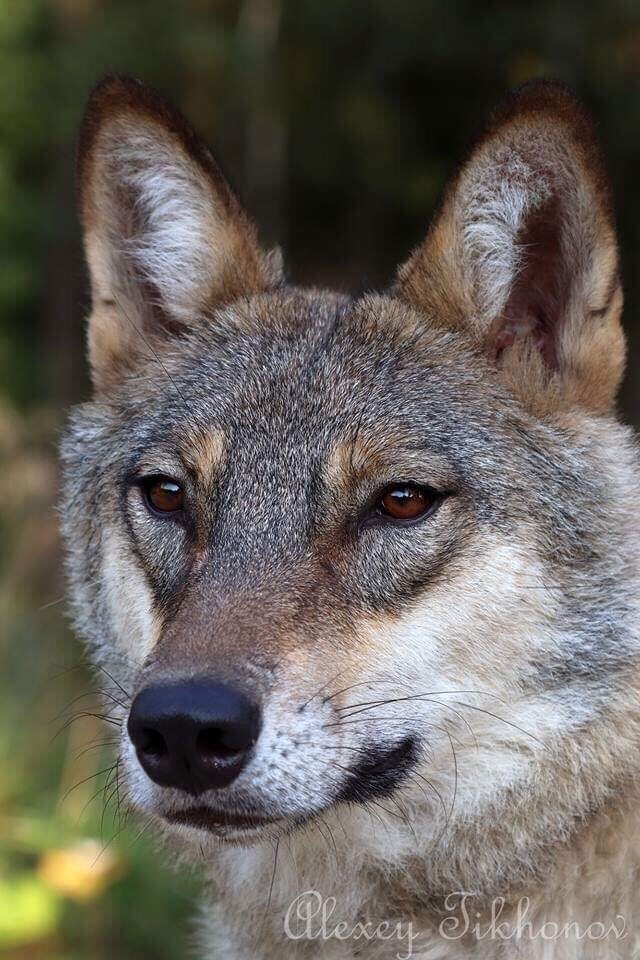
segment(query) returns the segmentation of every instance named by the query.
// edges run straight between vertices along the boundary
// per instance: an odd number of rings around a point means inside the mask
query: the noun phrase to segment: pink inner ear
[[[569,292],[569,270],[564,258],[561,241],[561,227],[562,205],[556,196],[530,214],[518,237],[519,267],[501,318],[497,325],[493,341],[493,353],[496,360],[519,339],[526,338],[532,347],[540,353],[548,367],[557,368],[559,364],[558,348],[559,338]]]

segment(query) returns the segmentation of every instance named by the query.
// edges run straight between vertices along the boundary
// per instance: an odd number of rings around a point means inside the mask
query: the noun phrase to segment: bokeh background
[[[575,86],[597,119],[616,192],[627,298],[626,318],[632,362],[623,397],[625,415],[640,422],[640,376],[637,369],[640,235],[640,7],[637,0],[485,0],[80,0],[0,0],[0,688],[0,956],[17,960],[176,960],[189,954],[190,912],[196,878],[169,872],[156,856],[142,824],[123,825],[117,813],[115,783],[108,779],[111,735],[94,716],[93,684],[66,623],[56,521],[56,443],[67,406],[88,394],[82,323],[88,298],[74,207],[74,136],[89,88],[107,71],[131,72],[163,90],[209,138],[267,241],[283,243],[293,279],[355,290],[386,285],[396,265],[422,236],[447,171],[469,135],[506,88],[538,75],[558,76]]]

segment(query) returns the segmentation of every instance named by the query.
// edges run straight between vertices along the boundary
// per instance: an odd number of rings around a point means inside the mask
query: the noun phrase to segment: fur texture
[[[606,181],[589,121],[570,93],[557,84],[531,84],[508,98],[452,179],[424,243],[401,269],[393,291],[359,299],[285,286],[209,153],[182,119],[138,82],[106,79],[90,100],[80,146],[80,200],[93,293],[88,335],[97,396],[73,412],[62,449],[65,477],[64,529],[77,628],[116,685],[111,712],[123,721],[120,763],[129,803],[152,817],[177,855],[202,863],[208,885],[202,926],[204,955],[228,960],[437,958],[632,958],[638,949],[640,843],[637,802],[639,765],[640,467],[635,439],[612,411],[624,361],[616,246]],[[233,784],[198,798],[199,812],[246,816],[247,827],[168,824],[193,815],[194,798],[149,780],[124,729],[130,698],[147,684],[202,675],[233,683],[261,705],[264,723],[250,761]],[[380,495],[390,485],[413,484],[431,492],[434,508],[417,524],[393,524],[379,512]],[[176,477],[187,504],[176,518],[151,514],[140,489],[146,476]],[[317,899],[336,898],[323,929]]]

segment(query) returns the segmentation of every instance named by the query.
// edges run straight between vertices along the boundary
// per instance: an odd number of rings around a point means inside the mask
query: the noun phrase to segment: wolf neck
[[[505,930],[526,918],[534,932],[545,924],[573,924],[582,931],[594,923],[622,926],[618,932],[628,930],[633,916],[640,908],[640,894],[634,881],[640,857],[640,817],[636,797],[621,805],[606,805],[577,825],[573,834],[550,849],[537,865],[537,876],[515,877],[514,871],[492,871],[490,830],[458,827],[440,852],[424,858],[408,854],[393,861],[391,847],[410,849],[413,837],[402,837],[399,828],[390,824],[388,836],[382,826],[373,840],[371,821],[356,810],[337,818],[327,815],[322,833],[312,827],[281,841],[276,848],[269,843],[250,849],[223,849],[218,852],[216,870],[218,911],[213,941],[219,946],[221,936],[229,941],[229,958],[245,958],[248,946],[262,945],[256,959],[297,956],[286,930],[298,904],[305,917],[319,907],[330,915],[329,934],[343,921],[346,929],[359,923],[404,922],[420,933],[422,948],[437,946],[441,960],[457,959],[467,950],[488,960],[501,954],[495,943],[482,953],[473,952],[478,940],[467,917],[472,914],[477,930],[491,924],[497,910]],[[599,959],[627,956],[616,941],[598,944]],[[387,960],[389,944],[372,942],[367,956]],[[389,860],[384,864],[371,856],[374,847],[379,857],[386,843]],[[532,945],[526,957],[537,958],[546,941]],[[448,930],[458,931],[453,938],[444,937],[442,923],[448,919]],[[334,956],[347,960],[355,955],[346,947]],[[485,886],[477,886],[482,872]],[[343,826],[351,840],[346,844]],[[337,844],[330,844],[331,832]]]

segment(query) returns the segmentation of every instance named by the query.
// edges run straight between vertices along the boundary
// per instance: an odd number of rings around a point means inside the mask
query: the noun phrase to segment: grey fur
[[[204,799],[217,809],[267,813],[279,821],[271,833],[257,837],[183,830],[182,839],[215,862],[219,898],[228,908],[227,956],[301,956],[270,927],[254,955],[255,911],[265,907],[273,841],[287,835],[305,862],[294,882],[313,881],[314,825],[346,817],[345,842],[335,851],[341,879],[334,880],[349,918],[399,909],[429,926],[430,956],[442,956],[434,924],[448,892],[472,888],[482,901],[523,890],[542,889],[589,824],[621,812],[635,795],[640,699],[637,694],[640,464],[635,438],[611,413],[564,405],[543,414],[522,398],[472,331],[408,301],[401,285],[387,295],[359,299],[281,285],[228,303],[213,303],[190,324],[174,326],[145,342],[139,356],[91,401],[74,410],[61,448],[65,482],[63,527],[76,626],[95,657],[132,695],[150,680],[207,674],[232,680],[261,702],[267,719],[255,757],[231,788]],[[389,789],[391,801],[406,800],[422,833],[374,840],[361,824],[364,813],[381,815],[350,789],[371,757],[396,747],[408,736],[418,746]],[[443,494],[439,508],[419,524],[399,527],[370,520],[370,508],[387,483],[422,483]],[[125,635],[114,594],[136,607],[125,582],[130,571],[144,578],[158,635],[143,653]],[[130,801],[158,818],[189,808],[184,796],[146,784],[125,735],[122,750]],[[140,474],[169,473],[184,485],[189,509],[180,520],[151,518],[138,487]],[[196,469],[203,437],[217,437],[215,467]],[[413,773],[450,791],[445,800],[418,794]],[[475,686],[448,702],[447,684],[468,676]],[[242,903],[235,888],[245,866],[255,886]],[[464,943],[475,957],[499,956],[470,941]],[[259,843],[244,855],[219,843]],[[285,903],[294,883],[281,880],[279,896]],[[579,908],[589,918],[595,892]],[[539,913],[554,917],[555,897]],[[447,597],[461,614],[451,619]]]

